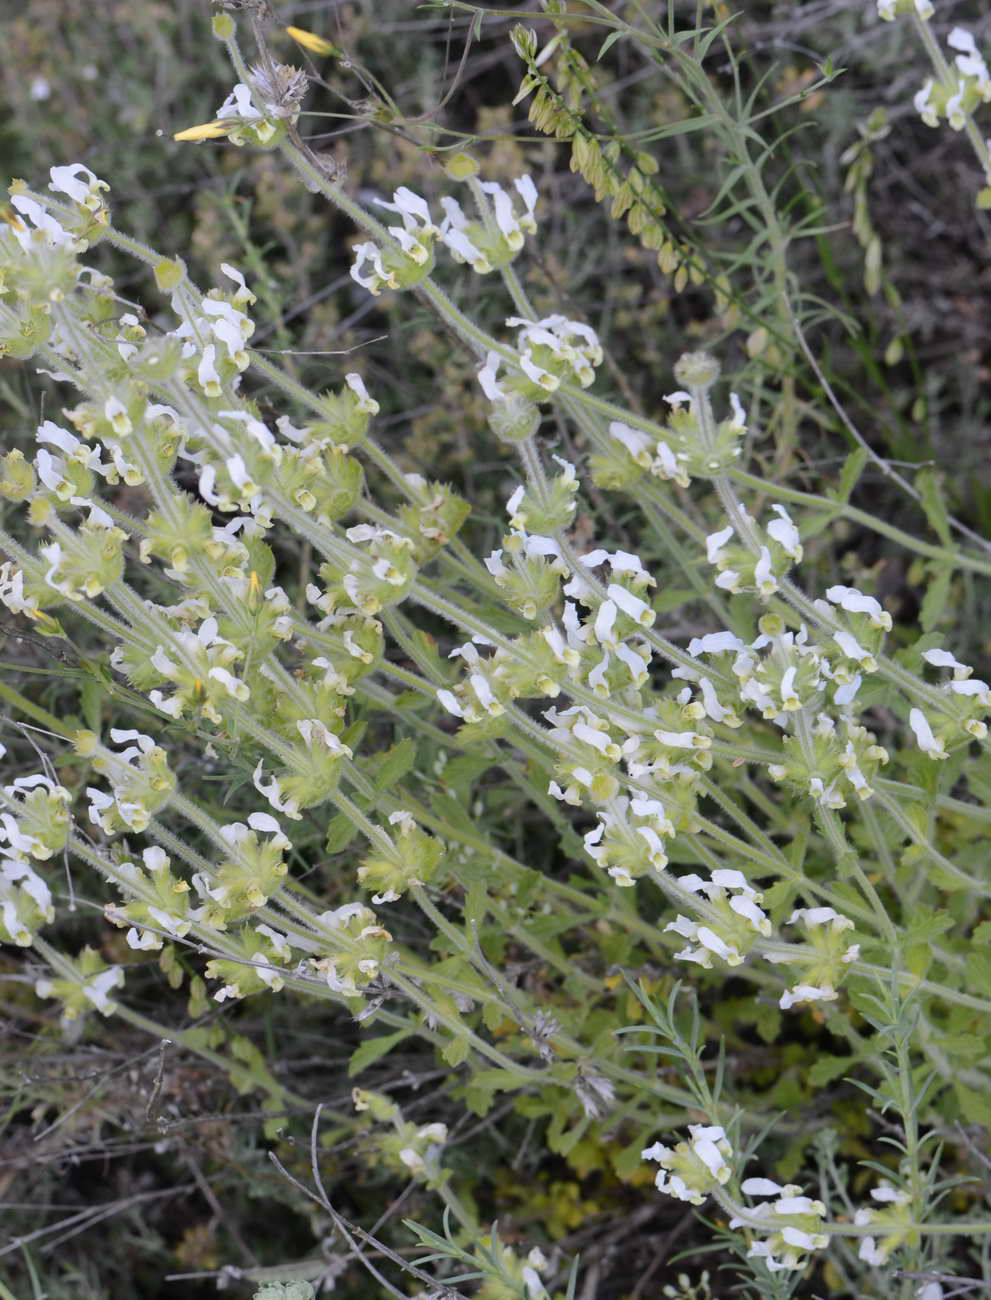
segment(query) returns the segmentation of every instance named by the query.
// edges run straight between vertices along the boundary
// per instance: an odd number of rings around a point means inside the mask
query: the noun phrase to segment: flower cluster
[[[991,102],[991,75],[984,59],[978,50],[973,35],[964,28],[954,26],[947,39],[949,46],[957,52],[952,65],[948,67],[948,75],[942,78],[928,78],[913,99],[914,107],[927,125],[936,127],[945,119],[953,130],[962,131],[976,108],[983,103]]]
[[[771,932],[771,923],[760,907],[762,896],[750,886],[741,872],[728,869],[716,869],[708,882],[695,874],[679,878],[677,883],[681,890],[704,896],[708,902],[702,924],[679,914],[664,930],[672,930],[689,940],[689,946],[675,955],[677,959],[687,960],[708,968],[712,966],[713,958],[717,957],[729,966],[741,964],[756,935],[767,937]]]
[[[536,187],[531,177],[527,173],[513,181],[513,187],[522,205],[522,211],[515,205],[513,198],[497,182],[481,182],[478,187],[491,203],[492,221],[469,221],[458,201],[449,197],[441,198],[441,204],[445,214],[440,233],[442,240],[456,261],[470,265],[476,273],[486,274],[509,263],[523,247],[526,233],[536,233],[534,214],[538,197]]]
[[[733,1150],[722,1127],[714,1125],[689,1125],[690,1141],[680,1141],[672,1148],[657,1142],[642,1151],[642,1159],[656,1161],[660,1166],[654,1178],[658,1189],[678,1199],[694,1205],[701,1205],[713,1190],[726,1184],[732,1175]]]
[[[143,849],[141,867],[129,860],[119,863],[117,869],[125,884],[126,905],[107,904],[105,911],[108,921],[119,927],[127,926],[126,942],[130,948],[143,951],[159,951],[167,938],[181,939],[188,934],[197,916],[190,906],[190,884],[173,873],[170,857],[157,845]]]
[[[600,364],[603,354],[595,331],[586,324],[555,314],[534,322],[520,317],[509,317],[505,324],[518,330],[516,351],[513,361],[520,373],[499,381],[498,373],[504,358],[498,353],[490,351],[484,366],[478,373],[479,382],[487,398],[497,406],[515,395],[533,402],[546,400],[547,394],[555,392],[562,382],[576,380],[582,388],[594,382],[595,367]]]
[[[378,923],[373,911],[359,903],[350,903],[315,917],[314,925],[322,934],[330,936],[337,951],[312,961],[313,969],[322,976],[331,990],[348,998],[359,997],[363,989],[377,978],[386,960],[392,935]]]
[[[247,82],[237,83],[225,101],[218,109],[214,120],[176,133],[173,138],[180,141],[196,141],[225,138],[238,147],[273,148],[283,139],[289,127],[297,121],[302,100],[308,87],[308,78],[304,72],[289,65],[259,66],[250,71]]]
[[[794,909],[788,920],[789,925],[800,924],[805,933],[807,948],[793,948],[786,952],[769,950],[765,955],[769,961],[801,966],[801,975],[791,988],[782,993],[779,1004],[782,1009],[834,1000],[838,997],[837,989],[849,966],[859,955],[859,945],[848,943],[846,935],[853,927],[853,922],[830,907]]]
[[[381,1094],[357,1088],[351,1093],[356,1110],[367,1115],[374,1125],[366,1130],[366,1154],[374,1162],[382,1161],[386,1166],[403,1175],[422,1179],[429,1184],[436,1181],[442,1174],[440,1157],[448,1136],[447,1125],[437,1122],[419,1126],[404,1120],[399,1107]]]
[[[775,504],[771,510],[778,516],[767,524],[762,534],[758,533],[756,524],[745,514],[740,528],[745,528],[750,536],[731,544],[738,529],[730,524],[706,537],[706,558],[718,570],[715,587],[735,594],[754,589],[764,602],[778,591],[780,582],[792,563],[800,562],[803,553],[798,531],[785,508]]]
[[[384,289],[406,289],[417,283],[433,266],[433,242],[441,229],[433,223],[426,201],[405,186],[394,191],[393,202],[375,198],[379,207],[398,214],[400,223],[386,227],[394,243],[381,249],[372,241],[364,241],[354,246],[355,260],[350,270],[351,279],[376,296]]]
[[[930,758],[940,760],[948,758],[947,745],[966,736],[982,741],[987,736],[987,725],[981,716],[991,710],[991,685],[973,677],[973,667],[960,663],[950,652],[940,649],[928,649],[921,654],[924,662],[933,667],[952,670],[952,676],[942,683],[938,704],[929,710],[930,717],[918,706],[910,710],[909,723],[919,747]],[[930,716],[938,720],[934,731]]]
[[[889,1229],[879,1240],[875,1236],[865,1235],[861,1240],[858,1253],[861,1259],[874,1266],[882,1266],[887,1263],[891,1255],[901,1244],[918,1241],[918,1233],[912,1229],[913,1219],[911,1197],[906,1191],[897,1189],[885,1180],[878,1187],[871,1190],[871,1199],[884,1208],[862,1207],[855,1212],[854,1223],[859,1226],[875,1224]]]
[[[284,986],[284,969],[291,962],[292,948],[287,936],[264,924],[253,924],[241,928],[233,939],[226,944],[230,956],[214,959],[207,963],[205,970],[207,977],[220,981],[221,986],[213,995],[216,1002],[235,1000],[266,991],[279,992]]]
[[[745,412],[736,393],[730,393],[731,414],[710,429],[700,425],[701,415],[690,393],[679,390],[664,398],[671,409],[661,433],[621,421],[612,420],[607,428],[613,443],[590,459],[592,478],[603,487],[614,489],[630,486],[645,473],[687,488],[694,479],[730,469],[742,453],[742,439],[747,429]]]
[[[709,821],[707,806],[733,807],[718,783],[730,765],[752,764],[755,806],[806,801],[815,812],[815,853],[844,839],[838,811],[874,797],[889,753],[860,719],[867,678],[886,681],[906,698],[908,726],[928,759],[986,737],[991,688],[945,650],[919,647],[919,660],[941,680],[917,680],[884,654],[892,619],[876,598],[844,584],[807,597],[791,575],[803,559],[802,520],[774,501],[759,522],[733,495],[747,416],[736,393],[717,422],[708,395],[719,368],[704,352],[682,357],[660,423],[621,411],[586,394],[604,354],[594,327],[556,313],[540,318],[519,294],[513,347],[488,342],[478,377],[498,437],[519,445],[526,478],[507,496],[507,533],[481,564],[455,551],[441,579],[477,580],[478,601],[463,606],[429,569],[470,512],[451,489],[393,467],[368,433],[379,406],[354,372],[337,393],[307,394],[286,374],[283,384],[311,412],[301,426],[241,392],[251,358],[253,296],[237,268],[223,264],[226,288],[199,292],[178,260],[153,266],[176,323],[151,334],[79,256],[108,226],[103,183],[79,165],[52,171],[55,216],[38,197],[15,189],[12,224],[0,234],[0,346],[16,357],[39,353],[85,396],[59,423],[43,421],[33,458],[11,451],[0,468],[0,495],[21,505],[43,540],[0,569],[0,600],[43,627],[64,604],[120,636],[110,662],[171,728],[211,728],[207,757],[236,751],[252,775],[238,793],[241,820],[221,824],[182,793],[164,745],[143,730],[79,731],[74,748],[103,782],[84,787],[94,843],[75,841],[75,852],[101,867],[122,895],[105,913],[140,953],[187,941],[212,955],[206,969],[217,1003],[308,987],[371,1016],[392,988],[425,989],[371,907],[352,901],[315,916],[288,883],[293,846],[281,826],[327,804],[365,836],[356,879],[376,907],[423,894],[453,855],[414,800],[354,755],[373,709],[390,716],[442,706],[456,746],[517,739],[563,822],[571,817],[605,890],[651,877],[677,910],[656,928],[677,937],[675,959],[709,971],[762,958],[782,968],[780,1009],[832,1004],[859,955],[852,921],[832,907],[796,907],[773,938],[770,898],[739,868],[718,866],[713,844],[747,846],[748,816]],[[545,404],[562,389],[567,409],[596,410],[587,427],[593,480],[607,488],[636,486],[656,503],[702,479],[723,513],[688,531],[698,548],[690,577],[718,624],[672,630],[664,615],[677,606],[639,553],[591,545],[580,510],[578,466],[557,456],[546,468],[534,437]],[[508,188],[472,180],[479,220],[448,197],[435,224],[427,201],[404,186],[376,205],[387,221],[356,247],[352,278],[372,295],[421,283],[442,247],[481,274],[507,265],[535,229],[536,187],[527,175]],[[46,774],[4,786],[0,823],[0,936],[25,946],[52,915],[51,894],[33,867],[70,844],[69,793]],[[749,1250],[772,1271],[798,1271],[824,1243],[823,1206],[796,1187],[753,1178],[741,1188],[763,1202],[732,1221],[755,1234]],[[294,68],[255,69],[198,135],[269,147],[292,130],[307,82]],[[722,1126],[697,1123],[681,1143],[647,1147],[659,1190],[696,1206],[733,1179],[733,1152]],[[370,1145],[392,1170],[439,1183],[446,1126],[409,1124],[388,1099],[358,1092],[354,1102],[381,1126]],[[122,973],[88,951],[37,985],[71,1015],[109,1010]],[[991,89],[972,37],[955,28],[957,107],[931,87],[927,99],[953,122]],[[297,607],[277,582],[278,522],[291,528],[314,558]],[[414,601],[459,629],[444,659],[397,606]],[[905,1194],[881,1187],[856,1222],[910,1227]],[[389,512],[368,496],[355,449],[373,457],[404,501]],[[588,1117],[609,1106],[613,1083],[582,1062],[577,1093]],[[541,1258],[506,1256],[505,1267],[536,1299]],[[140,487],[153,506],[132,520],[105,487]],[[737,854],[773,876],[778,843],[763,835],[759,851]],[[468,962],[457,958],[458,1011],[474,1010]],[[862,1244],[865,1261],[882,1264],[899,1236]],[[707,874],[668,875],[669,860],[707,863]],[[155,598],[142,599],[124,579],[129,563]],[[201,845],[188,849],[173,826],[186,819]],[[435,715],[423,725],[433,744],[447,740]],[[387,651],[386,632],[401,646],[401,660]],[[890,18],[907,0],[881,1]]]
[[[134,730],[111,729],[110,735],[112,743],[126,746],[117,753],[101,745],[93,732],[77,732],[74,746],[80,755],[89,759],[94,770],[107,778],[112,788],[111,795],[92,786],[87,789],[90,821],[110,836],[126,829],[139,832],[147,829],[152,816],[167,804],[176,787],[176,778],[169,768],[166,751],[149,736]]]
[[[534,216],[538,194],[530,175],[522,175],[513,184],[523,210],[515,206],[512,197],[495,181],[476,184],[484,215],[478,220],[469,220],[458,201],[446,195],[439,200],[445,216],[435,224],[427,201],[404,185],[393,192],[392,202],[377,197],[372,200],[379,208],[398,215],[398,222],[385,227],[392,242],[384,245],[368,239],[355,245],[350,277],[374,296],[386,289],[397,290],[412,288],[433,269],[437,241],[447,248],[456,262],[468,265],[481,275],[508,264],[523,246],[525,234],[537,231]]]
[[[443,855],[443,844],[419,827],[410,813],[404,810],[397,810],[388,817],[388,824],[396,828],[396,838],[390,852],[374,852],[365,858],[357,870],[357,880],[364,889],[380,891],[373,894],[372,900],[376,905],[396,901],[413,885],[423,885],[434,878]]]
[[[741,1189],[745,1195],[774,1198],[748,1208],[748,1218],[733,1217],[730,1221],[730,1228],[745,1226],[761,1235],[751,1243],[747,1252],[749,1256],[762,1258],[770,1272],[803,1270],[811,1252],[825,1249],[829,1243],[829,1236],[816,1230],[827,1212],[824,1203],[805,1196],[799,1186],[790,1184],[782,1186],[768,1179],[759,1177],[743,1180]]]
[[[0,805],[0,940],[23,947],[30,946],[39,928],[55,919],[51,890],[30,862],[47,860],[64,847],[69,835],[68,792],[43,773],[19,778],[3,787]],[[7,751],[0,745],[0,760]]]
[[[124,986],[124,972],[120,966],[107,966],[96,951],[87,947],[80,954],[75,963],[63,958],[64,965],[70,969],[60,978],[41,978],[34,983],[37,997],[58,1000],[62,1007],[62,1020],[68,1022],[76,1020],[93,1007],[103,1015],[113,1014],[114,1006],[111,995],[113,990]]]

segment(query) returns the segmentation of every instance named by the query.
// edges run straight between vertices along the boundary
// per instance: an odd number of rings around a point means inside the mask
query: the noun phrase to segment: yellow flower
[[[340,56],[343,52],[335,45],[329,41],[305,30],[290,25],[285,30],[295,41],[306,49],[318,55],[335,55]]]
[[[188,128],[173,135],[174,141],[193,141],[220,138],[228,134],[230,126],[219,119]]]

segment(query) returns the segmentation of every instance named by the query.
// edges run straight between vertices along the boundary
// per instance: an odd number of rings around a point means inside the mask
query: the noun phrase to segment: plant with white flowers
[[[456,154],[428,196],[403,185],[359,203],[299,135],[308,74],[273,60],[259,19],[260,63],[246,67],[228,14],[214,21],[239,78],[212,121],[176,136],[272,150],[359,228],[349,279],[362,301],[401,293],[430,308],[468,354],[476,408],[501,445],[498,520],[445,484],[415,473],[379,439],[381,390],[349,369],[318,393],[254,343],[258,301],[238,266],[221,263],[214,288],[195,285],[182,259],[136,243],[115,226],[108,185],[79,164],[53,168],[47,191],[11,186],[11,219],[0,228],[0,351],[50,372],[76,398],[36,427],[36,446],[0,460],[4,521],[0,603],[29,635],[83,644],[101,705],[67,721],[11,692],[3,698],[48,730],[41,761],[0,788],[0,933],[64,1022],[96,1013],[154,1025],[133,1007],[124,967],[190,984],[190,1015],[214,1017],[184,1040],[214,1062],[229,1043],[245,1074],[250,1049],[228,1032],[242,1002],[303,1004],[369,1030],[352,1060],[359,1070],[415,1039],[450,1073],[438,1093],[484,1116],[502,1093],[565,1154],[612,1142],[611,1169],[635,1184],[640,1159],[657,1163],[656,1188],[695,1207],[713,1198],[764,1296],[774,1274],[812,1272],[827,1247],[847,1269],[917,1268],[927,1238],[951,1235],[927,1137],[986,1115],[987,1059],[970,1046],[991,1008],[987,978],[986,755],[991,686],[947,644],[896,621],[862,563],[843,568],[821,538],[847,518],[931,562],[991,576],[987,554],[961,543],[923,492],[939,546],[849,505],[867,454],[852,454],[840,490],[822,496],[758,477],[753,449],[778,372],[742,370],[724,392],[719,359],[703,348],[675,358],[649,412],[611,398],[607,323],[554,309],[522,275],[543,214],[533,173],[499,183]],[[704,1041],[650,1001],[683,977],[708,1004],[714,1038],[739,1014],[771,1052],[820,1030],[845,1055],[836,1069],[879,1079],[877,1111],[899,1129],[899,1166],[858,1211],[836,1169],[817,1200],[790,1181],[739,1177],[768,1116]],[[452,1192],[447,1122],[409,1119],[386,1093],[359,1089],[339,1131],[358,1134],[364,1159],[441,1197],[464,1239],[433,1234],[438,1259],[469,1261],[492,1298],[548,1296],[547,1257],[502,1246]],[[972,37],[954,28],[952,83],[929,81],[919,111],[966,128],[991,86]],[[86,871],[110,927],[96,946],[62,952],[65,863]],[[734,163],[727,184],[764,182],[749,152],[755,125],[726,122],[718,92],[696,60],[688,82]],[[155,328],[90,260],[104,242],[148,267]],[[623,1036],[632,1008],[653,1018],[659,1047],[682,1071],[630,1062]],[[516,30],[538,119],[553,111],[533,33]],[[491,333],[463,312],[457,286],[480,274],[498,325]],[[880,0],[880,17],[927,23],[927,4]],[[792,287],[784,265],[775,331],[788,334]],[[865,1022],[898,1058],[878,1066]],[[687,43],[674,43],[671,75],[686,76]],[[975,1210],[959,1234],[991,1231]],[[803,1157],[793,1116],[781,1127]],[[658,1130],[688,1135],[642,1146]]]

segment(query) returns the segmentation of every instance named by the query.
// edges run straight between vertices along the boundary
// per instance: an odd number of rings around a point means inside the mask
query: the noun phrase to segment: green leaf
[[[835,522],[839,512],[838,508],[824,509],[816,509],[816,514],[807,516],[802,522],[801,535],[804,542],[810,540],[823,532]]]
[[[325,853],[334,854],[342,852],[356,836],[358,832],[351,820],[343,814],[337,814],[328,822],[325,845]]]
[[[951,532],[947,510],[941,487],[940,479],[933,468],[927,467],[917,473],[915,483],[920,493],[921,503],[930,524],[945,546],[949,546],[951,542]]]
[[[790,908],[795,898],[796,888],[795,884],[786,880],[779,880],[763,891],[763,908],[776,914]]]
[[[963,1117],[968,1123],[980,1125],[991,1130],[991,1094],[987,1091],[976,1091],[966,1087],[962,1084],[956,1083],[953,1088]]]
[[[464,909],[464,915],[467,923],[478,925],[484,920],[488,906],[488,893],[483,882],[477,879],[472,881],[468,891]]]
[[[492,767],[495,761],[491,755],[483,754],[467,753],[454,758],[445,765],[441,774],[441,779],[445,785],[455,792],[463,796],[478,777]]]
[[[410,1031],[403,1029],[388,1035],[380,1035],[364,1040],[351,1055],[348,1066],[348,1076],[354,1077],[391,1051],[399,1043],[410,1036]]]
[[[754,1022],[759,1036],[763,1042],[770,1044],[776,1041],[780,1035],[782,1019],[781,1012],[776,1004],[760,1002]]]
[[[809,1082],[813,1087],[822,1088],[851,1070],[856,1062],[856,1058],[852,1056],[819,1055],[816,1060],[811,1066],[808,1073]]]
[[[500,1091],[508,1091],[521,1087],[521,1080],[512,1072],[499,1069],[483,1070],[475,1075],[465,1090],[465,1101],[469,1108],[478,1115],[484,1116],[491,1107],[495,1094]]]
[[[482,1006],[482,1020],[488,1030],[494,1033],[503,1023],[506,1017],[505,1013],[499,1003],[495,1001],[486,1001]]]
[[[982,994],[986,994],[988,989],[991,989],[991,954],[982,948],[976,951],[971,950],[966,959],[966,968],[968,984],[973,991]]]
[[[584,1135],[589,1125],[589,1119],[584,1116],[570,1128],[559,1133],[555,1132],[553,1122],[548,1131],[548,1145],[551,1150],[564,1157],[570,1154]]]
[[[942,617],[949,598],[953,572],[949,565],[939,568],[929,583],[920,608],[920,622],[924,632],[930,632],[936,627]]]
[[[621,38],[627,34],[624,30],[615,30],[606,37],[601,46],[596,57],[596,62],[600,61],[612,46]]]
[[[847,457],[841,470],[838,485],[832,496],[838,503],[846,505],[869,459],[869,452],[864,448],[858,447]]]
[[[917,909],[912,912],[910,923],[904,935],[904,941],[907,945],[923,943],[936,937],[955,927],[956,923],[954,917],[944,910],[936,911],[929,911],[925,909]]]
[[[374,755],[373,772],[373,779],[376,791],[381,792],[386,791],[399,782],[414,767],[416,759],[416,744],[410,737],[405,737],[387,751]]]
[[[405,691],[394,697],[389,705],[382,705],[387,712],[393,710],[412,711],[423,710],[431,706],[432,702],[430,698],[415,690]]]
[[[647,1144],[643,1138],[638,1139],[624,1147],[612,1157],[612,1165],[618,1177],[624,1181],[632,1177],[643,1166],[642,1149]]]
[[[462,1064],[468,1056],[469,1046],[467,1034],[447,1040],[440,1052],[446,1063],[452,1067],[456,1067]]]
[[[94,675],[87,675],[80,686],[80,698],[81,708],[86,727],[97,734],[101,732],[102,704],[107,695],[106,689],[100,679]]]
[[[436,794],[431,801],[431,811],[455,830],[459,830],[474,836],[477,832],[477,826],[468,812],[459,800],[445,794]]]

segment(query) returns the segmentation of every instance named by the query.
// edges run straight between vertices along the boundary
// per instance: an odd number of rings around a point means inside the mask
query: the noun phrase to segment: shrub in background
[[[0,340],[8,358],[41,368],[59,393],[32,446],[6,451],[0,596],[35,656],[55,656],[75,717],[8,683],[10,781],[3,787],[0,931],[47,1041],[85,1044],[105,1016],[151,1037],[145,1111],[131,1126],[186,1162],[242,1263],[186,1233],[182,1249],[209,1274],[294,1298],[313,1283],[510,1296],[707,1292],[705,1276],[676,1278],[667,1246],[644,1275],[612,1283],[585,1243],[606,1252],[659,1201],[708,1207],[696,1239],[753,1295],[940,1295],[943,1279],[982,1274],[990,1229],[976,1128],[988,1124],[987,685],[938,629],[960,590],[991,572],[987,543],[948,510],[937,474],[892,467],[862,435],[806,334],[835,312],[792,273],[792,247],[824,237],[823,211],[776,157],[775,116],[830,89],[834,68],[762,111],[726,27],[626,21],[598,4],[509,32],[532,125],[570,148],[571,167],[676,291],[709,295],[708,325],[686,319],[667,394],[627,377],[602,321],[574,313],[556,272],[520,273],[541,251],[542,194],[532,171],[489,177],[484,155],[404,117],[369,73],[376,119],[437,160],[426,184],[355,196],[339,166],[299,134],[310,75],[282,59],[263,4],[238,4],[256,52],[246,63],[231,13],[212,20],[238,81],[207,120],[175,136],[263,151],[352,225],[350,278],[367,303],[386,298],[404,369],[423,351],[460,399],[491,467],[450,483],[410,469],[401,448],[378,432],[376,384],[348,357],[333,374],[252,345],[263,325],[250,265],[223,260],[206,290],[179,255],[117,228],[110,185],[81,163],[54,166],[46,190],[15,180],[0,244]],[[258,1102],[273,1165],[254,1142],[247,1185],[228,1149],[221,1189],[239,1204],[231,1219],[178,1133],[195,1089],[174,1074],[197,1058]],[[969,33],[952,28],[948,63],[923,6],[898,2],[878,14],[914,26],[934,66],[915,103],[925,122],[965,132],[987,170],[987,148],[973,120],[991,85]],[[593,62],[573,40],[595,27],[600,61],[625,42],[664,73],[679,119],[635,139],[616,122]],[[711,239],[671,214],[652,140],[696,135],[719,178],[708,205]],[[916,624],[884,607],[868,560],[835,547],[851,525],[871,531],[908,557],[924,586]],[[806,423],[826,418],[799,385],[804,373],[854,445],[834,483],[788,487]],[[868,295],[890,287],[866,199],[878,118],[847,157]],[[868,468],[914,502],[931,540],[853,504]],[[246,1242],[252,1194],[284,1202],[293,1228]],[[144,268],[146,306],[127,299],[114,275],[122,254]],[[317,58],[341,57],[331,40],[290,26],[297,44]],[[400,1183],[416,1216],[389,1210]],[[733,359],[735,392],[722,379],[719,353]]]

